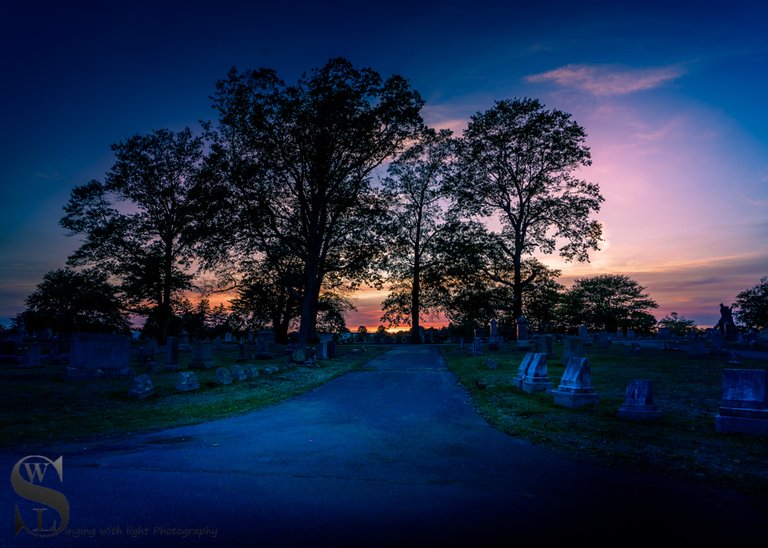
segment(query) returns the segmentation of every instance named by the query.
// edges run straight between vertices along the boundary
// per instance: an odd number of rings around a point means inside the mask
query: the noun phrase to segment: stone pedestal
[[[598,404],[599,400],[597,393],[593,390],[589,362],[587,358],[577,357],[570,358],[570,360],[557,389],[552,391],[555,403],[572,408]]]
[[[628,383],[624,403],[619,409],[617,413],[620,417],[632,420],[655,420],[661,416],[661,412],[653,402],[652,386],[650,380],[633,380]]]
[[[768,436],[768,370],[732,369],[725,369],[723,373],[723,394],[719,412],[715,419],[716,431],[722,433],[741,433],[758,436]]]

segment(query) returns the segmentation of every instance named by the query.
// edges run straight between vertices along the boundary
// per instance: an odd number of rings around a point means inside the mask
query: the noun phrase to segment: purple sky
[[[283,3],[233,2],[5,2],[0,23],[0,104],[3,126],[0,147],[0,320],[13,318],[45,272],[62,266],[78,240],[65,237],[58,223],[72,187],[102,177],[112,162],[110,144],[158,128],[199,130],[199,121],[212,118],[209,97],[230,68],[273,67],[287,82],[337,56],[347,57],[357,66],[369,66],[385,75],[400,73],[426,98],[425,120],[460,133],[471,114],[491,108],[494,100],[525,96],[538,98],[549,108],[565,109],[586,129],[594,163],[582,176],[599,184],[606,200],[598,217],[604,227],[606,241],[588,264],[564,264],[550,256],[542,260],[563,270],[565,280],[607,272],[627,274],[637,280],[659,304],[657,318],[675,311],[705,327],[716,323],[720,302],[731,303],[739,291],[756,285],[768,272],[768,47],[765,28],[768,12],[765,2],[732,2],[717,6],[695,2],[557,2],[521,4],[514,2],[299,2]],[[359,313],[350,315],[348,325],[378,326],[379,293],[359,294]]]

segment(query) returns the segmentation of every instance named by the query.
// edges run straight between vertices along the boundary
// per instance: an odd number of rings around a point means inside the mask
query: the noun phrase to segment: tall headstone
[[[661,412],[654,403],[653,398],[652,385],[650,380],[633,380],[628,383],[625,395],[625,401],[619,409],[617,413],[619,417],[635,420],[653,420],[661,417]]]
[[[179,338],[174,336],[170,336],[166,338],[165,361],[165,370],[178,370],[180,365],[179,358]]]
[[[333,334],[329,333],[323,333],[319,335],[320,348],[319,350],[318,359],[323,360],[327,360],[331,358],[329,350],[329,345],[333,340]]]
[[[178,340],[178,351],[188,351],[191,349],[190,340],[190,335],[184,328],[179,335]]]
[[[573,357],[570,360],[557,389],[552,391],[555,403],[568,407],[574,408],[589,405],[596,405],[599,400],[597,393],[593,390],[589,361],[587,358]]]
[[[582,324],[578,328],[578,337],[581,341],[584,346],[589,346],[591,342],[590,335],[589,331],[587,326]]]
[[[723,433],[741,433],[759,436],[768,436],[768,370],[740,369],[724,369],[723,374],[722,399],[718,414],[715,418],[716,431]]]
[[[531,349],[528,330],[528,322],[524,315],[522,315],[517,319],[516,343],[515,348],[518,350],[526,351]]]

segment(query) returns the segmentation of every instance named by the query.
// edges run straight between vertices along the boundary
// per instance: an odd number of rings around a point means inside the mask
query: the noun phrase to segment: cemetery
[[[523,346],[500,338],[434,344],[470,395],[480,414],[501,431],[589,460],[629,463],[642,469],[669,471],[747,491],[768,486],[768,450],[765,443],[768,404],[765,373],[768,361],[761,353],[737,352],[695,344],[667,345],[655,339],[626,339],[606,342],[605,337],[583,333],[573,336],[530,334]],[[36,348],[31,359],[21,356],[17,363],[6,363],[0,370],[5,401],[4,424],[18,424],[23,418],[14,415],[14,409],[28,411],[30,398],[37,401],[35,425],[1,437],[5,444],[41,443],[117,435],[129,431],[190,424],[249,411],[290,398],[348,372],[362,369],[367,361],[391,349],[391,344],[330,344],[327,336],[318,347],[300,351],[286,347],[267,356],[269,336],[262,334],[251,343],[188,341],[183,347],[173,336],[167,345],[94,336],[81,337],[59,354],[46,347]]]

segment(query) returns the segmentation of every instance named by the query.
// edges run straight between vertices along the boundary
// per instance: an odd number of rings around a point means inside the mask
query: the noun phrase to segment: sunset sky
[[[402,74],[425,98],[424,118],[431,126],[452,128],[459,135],[472,114],[491,108],[496,99],[536,97],[548,107],[567,111],[586,130],[594,164],[580,175],[599,184],[605,201],[597,218],[603,223],[605,241],[588,264],[563,264],[550,255],[543,262],[563,270],[566,286],[576,277],[620,272],[638,281],[659,304],[656,319],[675,311],[705,328],[717,322],[720,302],[732,303],[738,292],[756,285],[768,270],[768,4],[758,1],[709,4],[698,2],[450,2],[268,2],[62,2],[4,1],[0,25],[0,141],[0,320],[6,322],[24,309],[24,300],[48,270],[61,267],[79,242],[65,236],[58,223],[72,187],[102,177],[113,161],[110,144],[159,128],[200,130],[199,121],[213,118],[209,97],[230,68],[272,67],[287,82],[339,55],[383,74]],[[382,293],[359,293],[358,312],[348,316],[349,328],[378,326]]]

